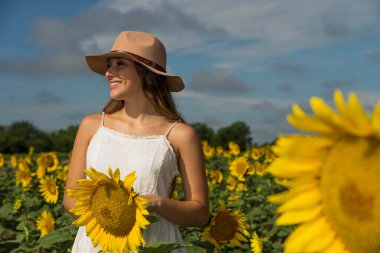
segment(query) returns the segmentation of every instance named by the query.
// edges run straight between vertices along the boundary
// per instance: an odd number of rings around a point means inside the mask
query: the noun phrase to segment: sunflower
[[[256,147],[255,147],[251,149],[251,154],[250,154],[252,159],[256,161],[260,159],[262,155],[262,153],[260,149]]]
[[[54,152],[45,152],[47,153],[42,153],[38,156],[37,161],[38,167],[42,167],[48,171],[49,172],[55,171],[58,167],[59,166],[59,162],[57,154]]]
[[[251,248],[253,253],[262,253],[263,246],[263,242],[261,238],[255,233],[257,232],[254,232],[250,241],[251,243]]]
[[[21,199],[17,198],[12,207],[13,211],[16,212],[21,208],[22,204],[23,203]]]
[[[221,201],[220,208],[212,218],[210,224],[204,229],[203,236],[202,240],[211,242],[219,251],[222,245],[232,244],[236,246],[242,247],[241,242],[247,242],[245,236],[249,236],[248,228],[248,224],[246,222],[246,218],[240,214],[239,210],[231,211],[226,209],[224,201]]]
[[[202,145],[204,156],[205,154],[206,159],[212,158],[214,156],[215,152],[215,148],[214,148],[210,146],[209,145],[207,141],[202,141]]]
[[[57,179],[59,179],[65,182],[67,180],[68,174],[69,165],[65,164],[67,165],[62,166],[62,167],[59,171],[57,177]]]
[[[229,148],[229,153],[236,156],[240,154],[240,148],[238,144],[232,141],[231,140],[228,144]]]
[[[18,159],[16,155],[11,155],[10,159],[10,163],[13,168],[16,168],[18,164]]]
[[[317,133],[313,136],[295,135],[281,137],[277,142],[274,148],[275,153],[279,156],[268,169],[274,176],[289,178],[291,182],[289,191],[270,196],[268,200],[273,203],[283,204],[276,210],[281,214],[276,221],[277,225],[300,224],[289,236],[284,243],[284,252],[326,252],[341,253],[346,252],[357,253],[362,252],[371,253],[380,252],[380,195],[380,172],[379,168],[380,156],[380,104],[379,102],[370,116],[363,110],[357,97],[354,93],[349,93],[347,104],[340,90],[334,93],[335,110],[325,104],[323,100],[315,97],[311,98],[310,102],[314,115],[309,115],[303,112],[297,105],[293,105],[293,114],[288,116],[288,121],[295,127],[301,130]]]
[[[212,184],[217,184],[222,182],[223,178],[223,173],[219,170],[210,170],[209,175],[208,175],[211,180]]]
[[[132,186],[136,178],[134,172],[126,176],[122,183],[121,181],[119,168],[114,172],[109,168],[109,176],[96,171],[93,167],[85,171],[90,179],[82,179],[78,181],[79,187],[69,190],[69,196],[73,197],[77,200],[74,208],[69,211],[80,217],[72,223],[81,226],[85,225],[88,236],[90,237],[95,247],[100,245],[102,251],[123,252],[124,249],[134,251],[141,245],[145,243],[141,230],[146,228],[149,223],[144,216],[149,214],[145,207],[149,201],[139,196],[133,191]]]
[[[39,190],[47,203],[51,203],[56,204],[58,199],[58,187],[53,177],[54,176],[46,176],[46,177],[40,180]]]
[[[237,183],[235,179],[233,177],[229,176],[226,181],[226,186],[228,190],[233,191],[236,187]]]
[[[246,191],[247,191],[247,187],[246,184],[240,183],[238,183],[236,189],[237,192]]]
[[[55,222],[53,217],[51,213],[45,210],[43,210],[40,216],[37,218],[36,225],[39,231],[41,232],[40,237],[42,237],[54,230],[54,226]]]
[[[46,171],[45,167],[41,166],[38,166],[36,170],[36,174],[38,179],[41,179],[45,177]]]
[[[4,165],[4,157],[2,153],[0,153],[0,167],[3,167]]]
[[[26,162],[22,161],[20,161],[19,165],[18,163],[18,168],[16,172],[15,171],[16,181],[17,183],[22,185],[23,190],[25,190],[25,191],[29,189],[30,185],[33,175],[34,174],[30,172],[29,166]]]
[[[222,156],[224,152],[224,150],[222,146],[217,146],[216,151],[216,152],[218,156]]]
[[[232,175],[237,177],[239,181],[244,181],[246,180],[244,176],[250,166],[247,160],[244,156],[241,156],[230,162],[229,169],[230,170]]]

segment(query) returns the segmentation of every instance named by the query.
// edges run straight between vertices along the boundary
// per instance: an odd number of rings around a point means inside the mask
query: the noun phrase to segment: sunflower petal
[[[289,225],[301,223],[310,221],[321,215],[322,207],[323,206],[318,206],[311,208],[302,210],[290,211],[285,212],[281,215],[278,218],[275,223],[277,225]]]
[[[134,181],[136,180],[136,175],[135,177],[136,172],[134,171],[132,172],[125,177],[123,181],[123,185],[126,190],[131,191],[131,190],[133,186]]]
[[[314,190],[306,191],[304,192],[299,194],[286,202],[277,209],[277,212],[282,213],[287,211],[305,209],[313,207],[319,204],[321,200],[321,193],[319,189],[312,189]]]
[[[325,218],[319,218],[313,221],[302,225],[295,230],[287,239],[284,244],[285,252],[319,252],[327,248],[334,240],[335,234],[329,225]],[[319,240],[315,240],[316,237]]]

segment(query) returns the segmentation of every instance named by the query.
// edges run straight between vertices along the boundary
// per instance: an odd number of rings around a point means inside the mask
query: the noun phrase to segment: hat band
[[[133,56],[139,61],[144,64],[153,68],[159,71],[166,73],[166,72],[165,68],[164,68],[158,64],[141,56],[127,51],[114,50],[110,52],[120,52],[129,54]]]

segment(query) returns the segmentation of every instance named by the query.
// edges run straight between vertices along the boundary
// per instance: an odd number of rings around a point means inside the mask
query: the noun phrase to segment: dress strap
[[[101,126],[104,126],[104,114],[106,113],[102,112],[102,119]]]
[[[181,120],[178,120],[174,122],[167,131],[166,130],[165,136],[169,136],[168,135],[172,129],[176,124],[176,123],[180,121]]]

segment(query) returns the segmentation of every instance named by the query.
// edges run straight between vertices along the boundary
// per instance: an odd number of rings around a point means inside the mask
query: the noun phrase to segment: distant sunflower
[[[209,174],[209,178],[210,178],[212,183],[215,184],[221,183],[223,179],[223,173],[219,170],[210,170]]]
[[[85,171],[90,179],[82,179],[78,181],[79,187],[69,190],[69,196],[74,197],[76,201],[75,207],[69,211],[80,217],[73,223],[79,226],[85,225],[88,236],[90,237],[95,247],[100,245],[102,251],[123,252],[124,249],[133,251],[137,250],[140,245],[145,244],[141,229],[145,229],[149,223],[144,216],[149,214],[144,205],[149,201],[139,196],[131,189],[136,178],[134,172],[126,176],[122,183],[121,181],[119,168],[114,172],[109,168],[109,177],[102,173],[98,172],[93,168],[90,169]]]
[[[262,253],[263,246],[263,242],[261,238],[255,233],[257,232],[254,232],[250,241],[251,243],[251,248],[253,253]]]
[[[245,175],[248,170],[250,166],[250,165],[247,160],[244,156],[241,156],[230,162],[229,169],[232,175],[238,178],[239,181],[245,181]]]
[[[10,159],[10,163],[13,168],[16,168],[18,164],[18,159],[16,155],[11,155]]]
[[[269,169],[272,174],[279,177],[289,178],[291,182],[289,191],[270,196],[268,200],[274,203],[283,203],[277,210],[280,215],[275,224],[280,225],[301,224],[289,235],[284,244],[285,252],[326,252],[341,253],[345,252],[358,253],[380,253],[380,183],[380,102],[375,108],[371,117],[363,110],[358,99],[354,93],[350,94],[346,103],[341,92],[337,90],[334,94],[335,110],[326,105],[322,99],[313,97],[310,102],[314,115],[309,115],[303,112],[297,105],[293,105],[293,114],[288,116],[288,121],[295,127],[301,130],[318,134],[313,136],[294,135],[281,137],[277,142],[274,151],[279,157],[272,164]]]
[[[226,180],[226,185],[227,189],[231,191],[235,190],[237,183],[235,179],[233,177],[229,176]]]
[[[57,154],[54,152],[45,152],[47,153],[42,153],[38,156],[37,161],[38,167],[42,167],[46,169],[49,172],[55,171],[58,167],[59,166],[59,162]]]
[[[212,218],[210,223],[204,230],[203,236],[202,240],[211,242],[219,251],[222,245],[232,244],[236,246],[242,247],[241,242],[247,242],[246,236],[249,236],[248,228],[248,224],[246,222],[246,218],[240,214],[239,210],[233,211],[227,210],[223,201],[222,201],[219,209],[216,213]]]
[[[2,153],[0,153],[0,167],[3,167],[4,165],[4,157]]]
[[[69,165],[65,164],[67,165],[62,166],[62,167],[59,171],[57,175],[57,179],[59,179],[63,181],[66,181],[67,180]]]
[[[229,148],[229,153],[236,156],[240,154],[240,148],[238,144],[232,141],[231,140],[228,144]]]
[[[22,187],[24,190],[28,190],[30,186],[31,180],[32,182],[33,173],[31,173],[28,165],[24,161],[20,161],[19,165],[18,163],[18,168],[16,172],[15,171],[16,181],[17,183],[22,185]]]
[[[54,230],[54,227],[55,221],[51,213],[45,210],[43,210],[40,216],[37,218],[36,225],[41,234],[40,233],[40,237],[42,237]]]
[[[12,207],[13,211],[16,212],[21,208],[22,204],[23,203],[21,199],[17,198]]]
[[[46,176],[46,177],[41,179],[40,181],[39,190],[47,203],[51,203],[56,204],[58,199],[58,187],[53,177],[54,176]]]
[[[207,141],[202,141],[202,144],[203,152],[205,156],[205,158],[207,158],[208,159],[213,157],[215,153],[215,148],[214,148],[210,146],[209,145]]]

